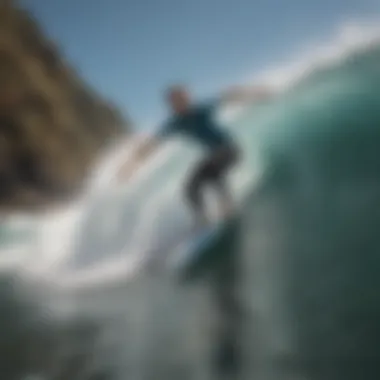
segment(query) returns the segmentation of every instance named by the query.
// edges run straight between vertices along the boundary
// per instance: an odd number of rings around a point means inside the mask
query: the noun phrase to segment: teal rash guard
[[[204,147],[210,150],[214,150],[219,148],[228,147],[232,144],[233,140],[229,133],[222,128],[214,119],[214,112],[220,102],[214,101],[191,107],[186,113],[172,116],[158,131],[157,136],[159,139],[163,139],[173,135],[181,135],[190,139],[200,144]]]

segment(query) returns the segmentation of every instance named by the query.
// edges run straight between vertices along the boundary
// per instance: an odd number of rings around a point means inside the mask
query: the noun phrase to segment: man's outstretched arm
[[[160,144],[160,140],[155,134],[150,136],[146,136],[139,142],[138,146],[134,150],[131,157],[127,161],[121,168],[118,175],[121,180],[128,180],[131,175],[145,162],[147,158],[153,154],[158,148]]]
[[[264,101],[269,100],[274,97],[275,93],[271,88],[264,86],[240,87],[236,86],[228,89],[221,94],[219,98],[222,103],[226,104],[230,103],[253,102]]]

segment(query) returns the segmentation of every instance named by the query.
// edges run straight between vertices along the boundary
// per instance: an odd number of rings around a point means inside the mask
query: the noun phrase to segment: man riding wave
[[[204,203],[203,192],[205,185],[212,185],[220,198],[219,207],[221,218],[227,218],[233,211],[233,198],[226,178],[229,171],[237,165],[241,159],[241,153],[240,148],[231,134],[224,129],[215,121],[214,114],[217,108],[223,105],[240,102],[266,100],[272,95],[270,90],[262,87],[248,88],[250,89],[235,88],[227,91],[211,101],[198,104],[193,103],[189,91],[184,86],[178,85],[169,88],[166,92],[166,98],[171,110],[171,115],[161,128],[143,142],[136,150],[132,158],[122,170],[122,176],[125,178],[168,138],[175,135],[182,136],[204,147],[205,154],[192,170],[184,186],[184,193],[185,199],[194,215],[196,227],[203,227],[209,220]]]

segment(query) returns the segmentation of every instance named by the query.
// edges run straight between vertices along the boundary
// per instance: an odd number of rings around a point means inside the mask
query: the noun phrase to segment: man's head
[[[190,96],[189,92],[185,86],[180,85],[176,85],[168,88],[166,92],[166,98],[172,110],[176,113],[183,113],[187,111],[191,103]]]

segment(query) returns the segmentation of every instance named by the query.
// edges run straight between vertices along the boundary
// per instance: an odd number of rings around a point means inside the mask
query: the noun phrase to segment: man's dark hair
[[[170,97],[172,94],[177,92],[186,90],[187,89],[186,85],[178,83],[177,84],[171,85],[166,88],[165,93],[166,97]]]

